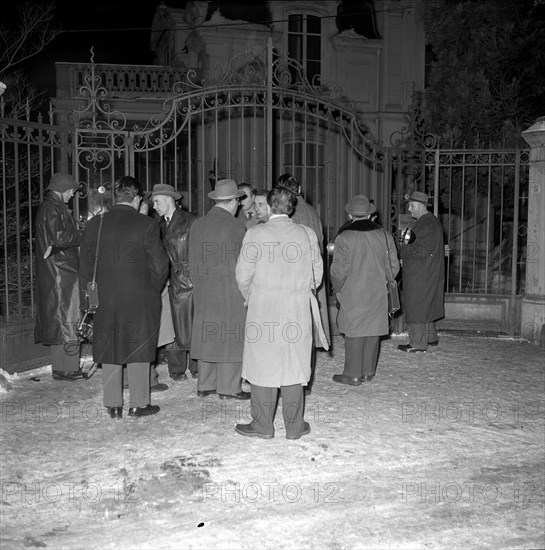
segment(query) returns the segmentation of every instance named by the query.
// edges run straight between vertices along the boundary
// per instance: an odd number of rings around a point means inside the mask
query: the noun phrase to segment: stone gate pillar
[[[522,133],[522,137],[531,146],[529,176],[528,219],[525,294],[522,300],[521,325],[521,336],[533,342],[539,343],[543,337],[545,322],[545,116],[537,119],[533,125]]]

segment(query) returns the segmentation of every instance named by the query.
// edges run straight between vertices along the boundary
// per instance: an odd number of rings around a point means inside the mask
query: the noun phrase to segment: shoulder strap
[[[386,246],[388,261],[390,269],[389,273],[387,273],[387,278],[388,282],[392,281],[393,279],[393,275],[392,277],[393,270],[391,262],[390,251],[389,244],[385,230],[383,228],[383,232],[386,242]]]
[[[97,266],[99,254],[99,249],[100,237],[103,219],[103,214],[100,214],[99,229],[98,228],[97,244],[95,257],[94,266],[93,277],[92,281],[94,285],[96,280],[96,276]]]

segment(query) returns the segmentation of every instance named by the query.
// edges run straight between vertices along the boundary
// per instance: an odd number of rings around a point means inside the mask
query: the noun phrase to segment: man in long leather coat
[[[183,196],[170,185],[158,184],[153,187],[152,195],[153,207],[160,216],[161,237],[170,261],[169,290],[169,297],[175,336],[175,343],[167,349],[167,359],[169,375],[174,380],[187,380],[186,370],[188,361],[190,361],[189,369],[194,379],[198,374],[197,360],[191,360],[189,352],[191,344],[191,337],[193,317],[193,285],[189,276],[188,255],[189,230],[196,217],[176,205],[176,201]]]
[[[75,332],[80,316],[79,286],[78,281],[79,245],[83,234],[66,205],[79,187],[72,176],[66,173],[54,173],[51,177],[44,199],[38,209],[35,222],[36,232],[36,275],[38,304],[35,328],[35,342],[50,346],[52,362],[52,374],[54,379],[71,381],[86,378],[79,367],[80,353],[79,341]]]

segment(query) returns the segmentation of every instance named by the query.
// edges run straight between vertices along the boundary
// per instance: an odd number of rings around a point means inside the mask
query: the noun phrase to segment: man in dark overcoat
[[[400,253],[402,260],[402,284],[403,308],[408,329],[409,343],[397,346],[399,350],[406,352],[425,352],[429,346],[438,346],[438,338],[434,321],[444,317],[444,245],[443,230],[440,222],[427,208],[429,197],[425,192],[415,191],[409,197],[409,212],[417,221],[407,235],[407,242],[402,242]]]
[[[55,380],[79,380],[87,377],[79,367],[80,349],[78,337],[75,332],[80,316],[80,303],[78,279],[79,246],[82,235],[82,231],[68,209],[67,204],[76,191],[78,185],[70,174],[62,173],[54,173],[51,178],[43,200],[38,209],[35,222],[36,232],[36,260],[37,312],[35,327],[35,342],[50,346],[52,365],[52,375]]]
[[[131,177],[127,175],[116,181],[114,188],[114,205],[110,211],[94,217],[88,222],[81,245],[80,260],[80,283],[83,289],[94,277],[96,256],[96,279],[99,303],[94,319],[93,360],[102,364],[104,391],[104,403],[111,417],[115,419],[122,417],[122,366],[126,364],[130,393],[129,416],[145,416],[158,413],[159,407],[150,405],[150,363],[155,360],[161,313],[161,293],[168,275],[168,257],[161,242],[159,225],[152,218],[140,214],[138,210],[141,200],[141,184]]]
[[[198,375],[197,394],[202,398],[218,392],[220,399],[249,399],[251,394],[242,391],[241,382],[242,359],[246,311],[243,298],[237,285],[235,273],[237,261],[246,229],[242,221],[234,217],[239,205],[239,198],[246,193],[238,189],[235,180],[224,179],[217,182],[214,190],[207,195],[216,203],[206,215],[196,220],[192,225],[189,238],[189,260],[190,276],[193,283],[194,315],[191,345],[191,355],[198,360]]]
[[[377,209],[365,195],[356,195],[344,206],[351,222],[342,226],[336,238],[331,269],[331,280],[340,306],[337,321],[339,329],[345,338],[345,361],[343,374],[334,374],[333,380],[338,383],[356,386],[374,379],[380,348],[380,337],[387,334],[389,329],[388,316],[387,279],[394,279],[400,269],[394,240],[391,234],[384,230],[370,218]]]
[[[167,347],[167,364],[170,378],[177,381],[187,379],[186,371],[188,364],[188,353],[191,343],[191,334],[193,318],[193,285],[189,275],[188,252],[190,226],[196,220],[195,216],[176,205],[176,201],[181,200],[182,194],[175,190],[173,186],[165,184],[158,184],[153,187],[151,198],[153,203],[153,207],[160,217],[161,238],[170,261],[169,288],[169,300],[175,336],[174,344]],[[190,371],[195,379],[199,368],[195,359],[191,359]]]

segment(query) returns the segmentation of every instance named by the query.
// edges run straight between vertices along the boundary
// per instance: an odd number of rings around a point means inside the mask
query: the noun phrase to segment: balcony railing
[[[101,85],[105,87],[110,97],[130,99],[168,96],[173,93],[172,87],[177,82],[181,81],[185,73],[185,70],[156,65],[131,65],[99,64],[56,62],[57,98],[77,98],[80,94],[80,88],[86,84],[85,78],[91,76],[93,67],[96,76],[100,77]]]

